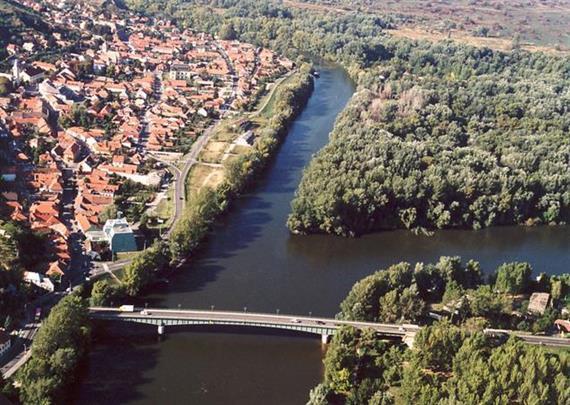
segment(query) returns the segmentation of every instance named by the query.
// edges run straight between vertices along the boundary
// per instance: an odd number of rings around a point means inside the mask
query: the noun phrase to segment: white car
[[[302,321],[296,318],[294,318],[290,320],[292,321],[290,322],[297,323],[301,323]]]

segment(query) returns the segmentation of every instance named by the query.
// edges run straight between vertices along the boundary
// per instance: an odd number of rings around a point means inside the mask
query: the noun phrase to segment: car
[[[290,320],[292,321],[290,322],[295,323],[301,323],[302,321],[296,318],[294,318]]]
[[[318,320],[316,321],[315,322],[320,325],[324,325],[326,323],[323,321]]]
[[[143,310],[140,311],[140,314],[143,315],[149,315],[150,313],[148,311],[143,309]]]

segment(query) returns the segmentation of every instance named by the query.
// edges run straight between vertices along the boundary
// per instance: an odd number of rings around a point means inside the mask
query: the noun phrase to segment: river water
[[[231,211],[214,230],[203,250],[190,266],[144,299],[149,306],[240,310],[299,314],[334,315],[341,301],[355,281],[375,270],[403,260],[412,262],[437,260],[440,255],[458,255],[480,261],[484,270],[490,271],[503,262],[515,260],[529,261],[537,272],[556,274],[568,271],[570,259],[570,227],[504,227],[475,231],[441,231],[430,237],[413,235],[406,231],[385,232],[354,239],[321,235],[305,236],[290,235],[285,226],[294,192],[312,155],[326,144],[335,119],[354,92],[353,84],[341,69],[324,66],[308,105],[293,125],[277,156],[255,189],[234,204]],[[166,338],[158,339],[154,327],[119,325],[108,325],[99,332],[83,378],[77,389],[76,403],[194,404],[304,404],[310,390],[322,377],[322,348],[319,339],[279,333],[253,333],[249,331],[200,329],[168,331]]]

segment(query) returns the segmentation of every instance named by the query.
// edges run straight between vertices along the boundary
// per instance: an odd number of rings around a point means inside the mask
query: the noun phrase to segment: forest
[[[359,331],[348,327],[340,330],[335,334],[326,354],[324,380],[311,391],[308,405],[353,405],[368,404],[372,405],[429,404],[562,404],[570,402],[570,384],[567,377],[570,372],[570,356],[568,351],[550,349],[526,344],[514,337],[504,341],[493,339],[480,332],[467,333],[448,322],[444,321],[423,329],[416,335],[413,348],[409,349],[404,346],[378,340],[371,331]]]
[[[351,236],[378,230],[399,228],[425,230],[456,227],[477,229],[494,225],[517,224],[566,224],[570,215],[570,173],[568,132],[570,128],[570,60],[538,53],[514,52],[509,54],[448,43],[409,43],[391,39],[384,44],[390,57],[359,73],[360,89],[338,120],[329,143],[314,159],[306,170],[294,200],[288,224],[291,231],[303,233],[322,232]]]
[[[442,257],[435,263],[399,263],[377,272],[357,282],[341,304],[339,318],[378,322],[414,323],[426,326],[416,334],[412,349],[400,343],[379,339],[372,330],[359,330],[349,327],[339,330],[334,336],[324,359],[324,381],[311,391],[309,404],[458,404],[561,404],[570,401],[570,353],[566,350],[532,346],[513,337],[485,335],[484,328],[516,329],[536,332],[552,330],[554,320],[562,316],[561,311],[570,309],[570,274],[534,277],[529,263],[504,263],[486,277],[479,263],[471,260],[463,264],[460,257]],[[550,293],[552,305],[542,314],[529,312],[529,295],[535,292]]]

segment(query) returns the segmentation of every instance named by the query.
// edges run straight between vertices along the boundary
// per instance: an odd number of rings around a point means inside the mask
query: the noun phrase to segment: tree
[[[451,370],[453,359],[455,355],[463,343],[465,337],[461,330],[447,322],[440,322],[433,326],[421,329],[417,334],[414,341],[414,359],[417,360],[419,366],[430,369],[434,371],[447,371]]]
[[[496,277],[495,288],[499,291],[514,294],[518,294],[526,292],[530,284],[530,277],[532,273],[532,269],[529,263],[511,262],[513,263],[506,263],[498,267],[496,273]]]
[[[11,81],[8,78],[4,77],[0,77],[0,97],[3,97],[7,95],[13,91],[11,90],[13,90]]]
[[[220,39],[225,40],[233,40],[237,39],[237,33],[234,26],[232,22],[230,21],[222,26],[220,30],[218,35]]]
[[[85,354],[90,332],[86,302],[74,295],[70,295],[63,298],[57,305],[53,307],[49,315],[44,321],[32,345],[32,358],[19,370],[16,379],[21,382],[20,399],[24,404],[48,404],[65,402],[68,391],[66,387],[74,382],[74,378],[79,361]]]
[[[112,284],[106,280],[101,280],[94,283],[91,294],[90,302],[91,306],[107,306],[112,302],[121,298],[123,291],[121,287]]]

